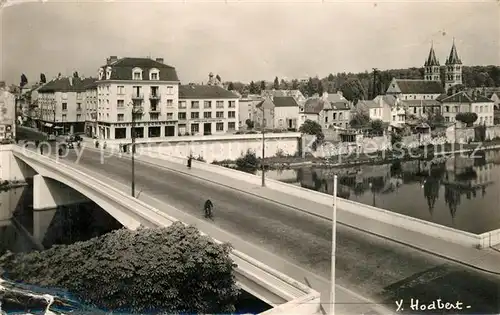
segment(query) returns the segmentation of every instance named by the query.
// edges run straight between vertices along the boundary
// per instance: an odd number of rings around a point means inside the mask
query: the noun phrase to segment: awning
[[[51,127],[54,125],[50,123],[45,123],[45,126],[47,127]]]
[[[56,126],[56,127],[53,128],[55,129],[62,129],[64,128],[60,126]]]

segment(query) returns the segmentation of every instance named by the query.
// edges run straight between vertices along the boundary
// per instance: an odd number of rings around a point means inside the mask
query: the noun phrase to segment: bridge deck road
[[[394,242],[339,225],[337,229],[336,282],[342,287],[350,289],[352,293],[367,297],[379,303],[383,303],[396,311],[396,301],[404,300],[404,312],[418,314],[442,313],[442,311],[424,311],[420,309],[410,309],[410,299],[428,303],[438,299],[460,305],[461,309],[453,309],[444,312],[456,314],[500,314],[500,278],[491,274],[481,272]],[[269,201],[258,197],[182,174],[175,171],[138,162],[136,164],[136,184],[141,193],[174,206],[194,216],[201,216],[203,202],[209,197],[215,204],[215,216],[214,225],[272,253],[262,261],[280,270],[272,260],[276,256],[310,272],[328,283],[330,272],[331,244],[331,223],[327,221]],[[68,163],[79,161],[77,166],[115,181],[123,187],[130,185],[131,173],[130,159],[115,156],[107,158],[102,163],[100,152],[86,150],[79,159],[74,151],[63,159]]]

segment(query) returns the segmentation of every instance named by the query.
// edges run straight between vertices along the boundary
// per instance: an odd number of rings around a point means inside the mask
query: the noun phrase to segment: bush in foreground
[[[22,254],[9,253],[0,258],[0,266],[6,277],[12,280],[52,288],[63,288],[74,294],[83,301],[98,308],[110,310],[126,310],[135,312],[158,311],[169,313],[227,313],[234,312],[234,306],[239,294],[233,272],[235,265],[229,256],[232,247],[228,244],[217,244],[208,237],[200,235],[195,227],[187,227],[178,221],[169,227],[158,229],[142,229],[135,231],[121,229],[91,240],[66,246],[55,246],[45,251]]]

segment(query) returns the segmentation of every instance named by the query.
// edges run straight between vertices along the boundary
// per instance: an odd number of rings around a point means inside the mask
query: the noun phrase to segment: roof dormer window
[[[156,80],[155,81],[159,80],[159,70],[155,68],[153,69],[151,69],[149,73],[150,74],[150,78],[148,79],[152,80]]]
[[[110,80],[111,78],[111,67],[107,67],[106,70],[106,80]]]
[[[138,68],[134,68],[132,72],[133,72],[133,80],[142,80],[142,69]]]
[[[102,68],[100,68],[99,71],[98,75],[99,79],[99,80],[103,80],[104,73],[104,69]]]

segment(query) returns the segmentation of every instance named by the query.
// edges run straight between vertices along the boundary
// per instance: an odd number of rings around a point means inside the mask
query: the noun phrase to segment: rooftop
[[[402,94],[439,94],[444,93],[444,89],[441,82],[435,81],[430,81],[415,79],[394,79],[400,89]]]
[[[493,101],[486,97],[478,94],[470,95],[466,92],[465,91],[461,91],[450,96],[445,97],[440,100],[440,102],[445,103],[486,103],[484,102],[492,103]]]
[[[322,100],[319,98],[310,98],[305,102],[304,109],[304,113],[307,114],[318,114],[323,110],[324,104],[323,100]]]
[[[110,80],[132,80],[133,76],[132,71],[134,68],[138,68],[142,69],[143,75],[143,81],[149,80],[149,73],[151,69],[159,69],[159,81],[179,81],[175,68],[158,61],[147,58],[139,58],[125,57],[115,61],[109,60],[109,64],[102,66],[101,69],[103,69],[105,75],[106,68],[111,67],[111,75]]]
[[[48,82],[39,89],[38,88],[38,92],[43,93],[66,92],[83,92],[87,86],[95,82],[97,80],[94,78],[89,78],[67,77],[60,77]]]
[[[179,98],[182,99],[238,99],[238,95],[219,86],[213,85],[179,85]]]
[[[276,107],[297,107],[299,106],[297,102],[295,101],[294,97],[288,96],[275,96],[273,99],[273,103],[274,103]]]

